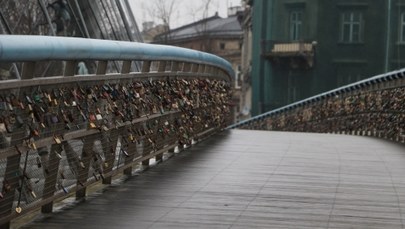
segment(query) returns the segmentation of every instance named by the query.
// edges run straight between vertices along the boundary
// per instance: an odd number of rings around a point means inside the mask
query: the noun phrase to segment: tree
[[[163,24],[164,28],[163,35],[164,33],[163,42],[166,43],[169,39],[169,37],[170,25],[172,21],[174,10],[180,3],[181,0],[150,0],[146,5],[143,5],[144,9],[149,15],[150,19],[151,17],[153,21]]]
[[[175,7],[179,4],[179,0],[153,0],[149,3],[149,7],[146,9],[149,14],[151,18],[156,19],[162,23],[167,27],[167,31],[170,30],[170,25]]]
[[[207,32],[208,26],[208,22],[206,19],[210,16],[209,13],[211,8],[213,4],[213,0],[202,0],[200,5],[196,8],[191,8],[191,15],[194,19],[195,22],[200,21],[202,22],[199,27],[195,27],[196,31],[196,35],[201,38],[201,43],[203,47],[201,47],[202,51],[205,51],[210,52],[211,50],[211,40],[209,35]]]

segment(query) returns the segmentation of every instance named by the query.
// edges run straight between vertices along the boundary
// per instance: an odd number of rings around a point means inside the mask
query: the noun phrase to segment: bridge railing
[[[29,36],[0,36],[0,64],[14,62],[23,63],[21,80],[4,80],[0,82],[0,226],[8,228],[10,220],[40,207],[43,212],[51,212],[56,199],[75,193],[77,198],[86,196],[86,187],[96,182],[111,183],[111,177],[119,173],[130,174],[135,164],[148,165],[151,158],[161,160],[164,153],[174,151],[175,147],[181,149],[201,140],[219,131],[230,124],[229,110],[230,89],[233,73],[231,65],[221,58],[205,53],[174,47],[126,42],[57,37]],[[51,77],[35,77],[36,66],[45,61],[64,61],[63,75]],[[76,75],[77,70],[83,67],[83,60],[97,61],[96,74]],[[111,61],[118,62],[121,67],[121,73],[106,74],[107,66]],[[142,72],[131,72],[131,66],[134,61],[142,64]]]
[[[236,128],[258,130],[293,131],[304,132],[333,133],[370,136],[388,139],[403,143],[405,143],[405,69],[400,70],[380,75],[345,86],[292,104],[263,114],[233,125],[228,128]]]

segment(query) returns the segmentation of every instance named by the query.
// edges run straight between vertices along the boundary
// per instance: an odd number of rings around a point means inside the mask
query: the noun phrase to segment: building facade
[[[161,34],[155,37],[153,43],[165,44],[177,46],[215,54],[228,60],[233,66],[236,72],[240,69],[242,28],[239,23],[237,13],[226,18],[220,18],[217,14],[213,16],[175,29],[171,29],[169,32]]]
[[[336,0],[332,1],[316,0],[246,0],[253,10],[252,16],[252,68],[251,72],[252,80],[252,114],[256,115],[313,95],[375,75],[403,67],[405,60],[402,54],[405,49],[405,0]]]
[[[240,18],[240,22],[243,32],[242,46],[241,57],[241,74],[240,76],[241,80],[240,99],[239,103],[240,111],[238,115],[241,121],[251,117],[252,97],[251,71],[252,69],[252,8],[248,1],[242,1],[242,6],[244,10],[242,17]]]

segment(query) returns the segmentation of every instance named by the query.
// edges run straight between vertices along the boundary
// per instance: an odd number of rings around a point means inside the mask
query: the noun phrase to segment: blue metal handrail
[[[227,127],[227,129],[232,129],[240,127],[266,118],[272,115],[278,114],[295,108],[304,106],[330,97],[339,95],[356,90],[363,88],[367,86],[374,85],[378,83],[391,81],[397,79],[405,77],[405,68],[391,72],[382,74],[366,79],[344,86],[335,89],[313,96],[306,99],[295,102],[286,106],[281,107],[240,122]]]
[[[159,61],[181,61],[199,64],[205,64],[212,65],[224,70],[230,77],[234,77],[234,72],[230,63],[222,58],[211,54],[193,50],[171,46],[161,45],[155,45],[133,42],[104,40],[64,37],[37,36],[29,35],[0,35],[0,62],[7,62],[34,61],[57,60],[83,60],[87,59],[96,60],[129,60],[148,61],[152,60]]]

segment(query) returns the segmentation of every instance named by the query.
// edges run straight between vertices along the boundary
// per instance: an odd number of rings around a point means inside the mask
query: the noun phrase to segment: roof
[[[155,37],[155,41],[163,40],[165,38],[172,40],[184,39],[196,37],[204,35],[236,37],[242,35],[242,29],[236,14],[227,18],[222,18],[217,15],[211,17],[186,25],[172,30],[167,33],[163,33]]]

